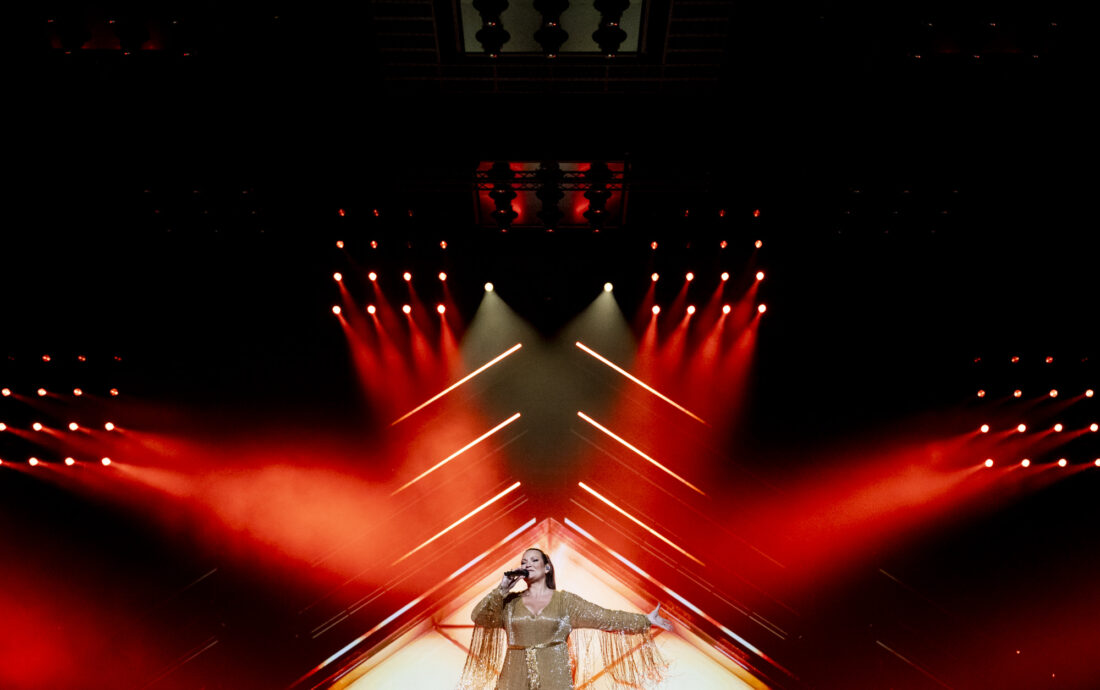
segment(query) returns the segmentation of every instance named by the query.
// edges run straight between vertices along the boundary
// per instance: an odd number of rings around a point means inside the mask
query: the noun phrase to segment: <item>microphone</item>
[[[503,574],[507,577],[514,578],[526,578],[528,574],[527,570],[523,569],[517,569],[515,570],[508,570]]]

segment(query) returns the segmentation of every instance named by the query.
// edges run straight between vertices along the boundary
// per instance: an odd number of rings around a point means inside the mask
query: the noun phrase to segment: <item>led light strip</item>
[[[480,367],[418,406],[392,422],[390,426],[394,426],[426,407],[484,371],[521,348],[523,343],[517,343],[517,344]]]
[[[450,461],[510,424],[522,415],[517,412],[506,420],[449,456],[392,492],[391,497],[402,491]]]
[[[517,481],[509,487],[494,497],[453,523],[449,526],[407,553],[392,563],[391,566],[399,563],[444,535],[461,524],[468,519],[519,487],[521,483]]]
[[[685,556],[702,566],[706,565],[705,563],[674,543],[670,540],[619,507],[587,485],[583,482],[579,482],[578,485],[601,501],[638,525]]]
[[[706,496],[706,493],[637,448],[605,427],[601,425],[587,415],[578,410],[577,415],[590,424],[629,449],[641,457],[701,495]]]

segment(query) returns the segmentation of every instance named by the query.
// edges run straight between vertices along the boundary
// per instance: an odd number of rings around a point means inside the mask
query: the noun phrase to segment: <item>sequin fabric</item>
[[[555,591],[546,607],[537,616],[526,607],[522,597],[515,592],[506,596],[495,588],[475,608],[472,616],[475,626],[469,654],[458,690],[569,690],[604,672],[621,688],[648,688],[658,684],[666,667],[651,639],[649,621],[643,614],[605,609],[566,591]]]

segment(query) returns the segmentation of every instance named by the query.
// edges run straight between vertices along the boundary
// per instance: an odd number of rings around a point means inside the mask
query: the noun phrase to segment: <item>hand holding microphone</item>
[[[512,588],[519,580],[528,577],[528,571],[524,569],[514,569],[505,572],[499,588],[506,592]]]

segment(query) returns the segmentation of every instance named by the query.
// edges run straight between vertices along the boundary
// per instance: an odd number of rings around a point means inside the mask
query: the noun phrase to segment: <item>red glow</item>
[[[988,433],[990,429],[989,425],[987,424],[982,424],[980,427],[980,432],[983,433]]]
[[[82,389],[78,388],[74,388],[73,393],[73,395],[78,397],[82,396],[83,392]]]
[[[406,315],[410,315],[412,310],[410,305],[406,304],[402,306],[402,312],[406,314]]]
[[[4,431],[7,429],[6,424],[2,423],[0,423],[0,432]]]
[[[120,394],[119,393],[118,389],[114,388],[110,389],[109,394],[112,396],[117,396]]]
[[[652,241],[650,246],[652,250],[656,250],[658,246],[658,244],[656,241]]]
[[[694,305],[689,305],[686,311],[688,315],[693,315],[696,311],[696,309]]]
[[[441,315],[445,314],[446,310],[446,308],[444,304],[441,304],[437,305],[436,311]]]
[[[336,243],[337,248],[343,249],[344,247],[344,242],[341,240],[337,240]]]
[[[409,272],[404,272],[402,276],[403,278],[406,282],[410,282],[412,277],[411,273]]]
[[[372,212],[375,217],[379,217],[379,210],[377,209],[372,209]]]
[[[105,430],[110,431],[114,430],[115,429],[115,425],[111,422],[106,422],[104,425]]]
[[[1045,362],[1049,364],[1053,362],[1053,358],[1052,356],[1048,356],[1045,358]]]
[[[1052,398],[1056,398],[1058,395],[1058,391],[1055,389],[1051,389],[1048,395]]]
[[[661,310],[660,306],[656,305],[654,305],[651,310],[653,315],[655,316],[659,314]]]
[[[43,429],[43,425],[38,422],[36,422],[32,424],[32,429],[35,431],[40,431]]]
[[[1053,428],[1054,432],[1059,432],[1063,431],[1064,426],[1060,423],[1056,423]]]
[[[758,271],[755,275],[755,277],[757,281],[761,281],[764,279],[765,275],[763,271]]]
[[[70,466],[74,465],[76,463],[75,462],[74,458],[70,457],[66,457],[64,461],[65,465]]]
[[[985,397],[986,393],[984,389],[980,389],[977,393],[977,397],[981,398]]]
[[[372,271],[368,273],[368,279],[373,282],[377,280],[378,276],[376,272]]]
[[[655,282],[659,279],[659,274],[655,272],[651,275],[651,279],[654,283]]]
[[[1013,397],[1020,398],[1022,395],[1022,390],[1018,389],[1016,389],[1013,393]]]
[[[377,310],[375,306],[373,305],[368,305],[367,310],[369,314],[373,315],[375,314]]]
[[[731,305],[727,304],[722,307],[722,313],[728,315],[731,311],[732,310]]]
[[[447,242],[445,241],[440,241],[440,243],[439,244],[441,249],[446,249],[447,247]]]
[[[43,388],[38,388],[37,393],[40,397],[45,396],[47,395],[47,391]]]
[[[720,209],[719,212],[719,217],[725,217],[726,213],[725,209]]]
[[[985,467],[990,468],[992,467],[994,463],[993,459],[989,458],[991,459],[986,459],[984,463]]]
[[[760,304],[757,308],[758,313],[762,314],[766,312],[767,308],[765,304]]]
[[[70,431],[76,431],[79,429],[79,425],[75,422],[70,422],[72,423],[69,423],[68,427]]]
[[[11,390],[8,388],[2,388],[4,389],[0,390],[0,395],[4,396],[5,397],[9,397],[11,394]]]
[[[1022,423],[1017,426],[1017,431],[1021,433],[1025,432],[1027,428],[1025,424]]]
[[[1090,398],[1094,397],[1094,390],[1092,389],[1087,389],[1085,393],[1085,397]]]
[[[438,275],[439,280],[445,282],[447,278],[447,274],[444,272],[440,272]]]
[[[49,362],[52,360],[51,359],[50,355],[46,354],[48,355],[43,355],[42,358],[43,362]]]
[[[332,308],[332,312],[336,315],[340,315],[342,311],[340,306],[336,305],[335,304]]]
[[[343,208],[339,208],[338,211],[339,216],[344,217],[345,217],[346,214],[344,209]]]
[[[754,243],[756,248],[758,248],[758,249],[762,247],[762,240],[758,240]]]
[[[691,281],[694,279],[694,275],[692,272],[688,272],[685,277],[686,281]]]
[[[1030,466],[1031,463],[1029,458],[1024,458],[1021,462],[1021,466],[1025,468]]]
[[[647,525],[588,486],[583,482],[578,482],[579,486],[605,504],[650,533],[685,556],[699,564],[705,566],[705,563],[691,554],[651,527]]]
[[[1060,458],[1057,463],[1059,467],[1066,467],[1068,463],[1066,458]]]
[[[377,249],[378,247],[378,243],[376,240],[372,240],[370,243],[371,248],[373,249]]]
[[[29,465],[33,467],[33,466],[37,466],[39,464],[39,460],[35,457],[30,457],[28,460]]]
[[[1020,359],[1020,357],[1018,356],[1013,356],[1010,361],[1013,363],[1018,363]]]
[[[722,240],[719,245],[721,249],[723,249],[727,248],[728,244],[726,240]]]
[[[720,277],[723,282],[728,281],[730,276],[731,275],[727,272],[723,272]]]
[[[101,464],[104,466],[109,466],[112,462],[110,458],[108,457],[103,457],[101,460]]]

